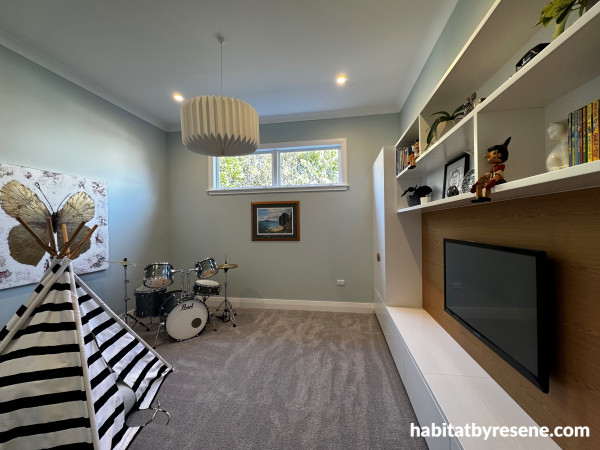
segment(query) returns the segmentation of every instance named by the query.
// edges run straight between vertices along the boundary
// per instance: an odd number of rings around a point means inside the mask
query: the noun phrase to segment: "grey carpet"
[[[171,422],[166,426],[166,417],[159,413],[154,421],[142,429],[129,448],[133,450],[180,449],[428,449],[423,438],[410,438],[410,423],[417,421],[375,315],[363,314],[249,309],[239,309],[236,328],[216,319],[217,332],[208,325],[197,338],[175,343],[162,331],[157,350],[175,369],[162,386],[157,397],[162,407],[171,413]],[[135,330],[152,344],[155,333],[141,332],[137,326]],[[141,413],[130,420],[141,420]]]

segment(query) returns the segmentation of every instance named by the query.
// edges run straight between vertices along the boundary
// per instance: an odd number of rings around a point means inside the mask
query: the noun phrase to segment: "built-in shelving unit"
[[[477,178],[490,169],[483,156],[490,146],[502,143],[507,137],[512,136],[505,174],[507,183],[494,188],[492,196],[493,201],[547,194],[600,185],[600,165],[596,162],[547,173],[545,163],[548,154],[556,143],[546,138],[547,127],[551,122],[565,120],[570,112],[600,97],[600,60],[595,55],[600,54],[600,4],[596,4],[522,69],[515,73],[488,95],[485,101],[477,107],[438,140],[422,151],[414,169],[406,169],[397,176],[399,193],[410,186],[428,184],[434,191],[431,202],[410,208],[402,201],[398,202],[398,213],[412,213],[459,207],[471,205],[471,193],[445,199],[442,191],[444,165],[462,153],[470,154],[470,167],[474,168]],[[495,62],[485,70],[478,69],[471,73],[468,69],[487,60],[491,49],[514,57],[528,41],[536,30],[529,23],[515,24],[516,17],[535,17],[546,1],[521,2],[503,0],[495,3],[459,56],[435,89],[426,105],[396,145],[397,149],[410,145],[420,136],[419,142],[424,143],[428,126],[427,119],[432,111],[454,109],[473,87],[486,83],[484,77],[493,75],[492,69],[496,69],[506,62],[493,53]],[[510,18],[509,32],[500,31]],[[522,7],[531,8],[534,12],[523,11]]]
[[[483,156],[489,146],[502,143],[511,135],[510,156],[506,164],[507,183],[495,186],[491,203],[600,186],[600,160],[550,172],[546,172],[546,157],[557,143],[546,136],[549,123],[566,119],[570,112],[600,98],[600,3],[595,5],[517,73],[510,69],[532,47],[539,43],[540,29],[531,26],[548,0],[496,0],[418,114],[394,146],[384,148],[374,164],[374,296],[376,313],[418,419],[422,423],[447,424],[479,423],[489,425],[529,426],[535,422],[458,344],[423,308],[423,281],[422,212],[464,207],[486,208],[486,203],[472,204],[473,195],[469,192],[443,199],[444,165],[466,152],[478,178],[490,168]],[[522,438],[492,442],[466,438],[428,437],[428,447],[438,449],[559,448],[550,438],[533,440]],[[430,116],[434,111],[452,111],[480,86],[484,87],[478,96],[487,98],[457,124],[426,149],[424,144]],[[413,145],[418,138],[422,153],[413,168],[395,174],[395,150]],[[430,185],[434,191],[430,202],[411,207],[401,195],[407,188],[416,185]]]

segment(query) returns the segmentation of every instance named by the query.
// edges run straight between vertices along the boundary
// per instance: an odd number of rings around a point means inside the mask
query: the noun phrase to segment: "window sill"
[[[298,192],[311,192],[334,191],[345,191],[349,189],[349,185],[345,184],[338,185],[312,186],[279,187],[253,188],[227,189],[220,190],[210,189],[206,190],[208,195],[226,195],[259,194]]]

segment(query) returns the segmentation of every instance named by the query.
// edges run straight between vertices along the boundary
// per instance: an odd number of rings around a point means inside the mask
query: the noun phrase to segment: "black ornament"
[[[459,192],[458,187],[453,185],[454,186],[450,186],[447,190],[447,196],[450,197],[454,196],[459,195]]]

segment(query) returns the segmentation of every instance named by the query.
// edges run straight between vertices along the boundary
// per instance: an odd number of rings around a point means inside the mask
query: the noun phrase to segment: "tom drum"
[[[199,279],[209,278],[215,275],[219,270],[214,258],[206,258],[206,259],[196,262],[195,266],[197,270],[197,275]]]
[[[173,282],[173,273],[174,269],[172,265],[166,262],[157,262],[146,266],[144,270],[145,276],[143,283],[146,286],[152,288],[157,288],[171,285]]]

